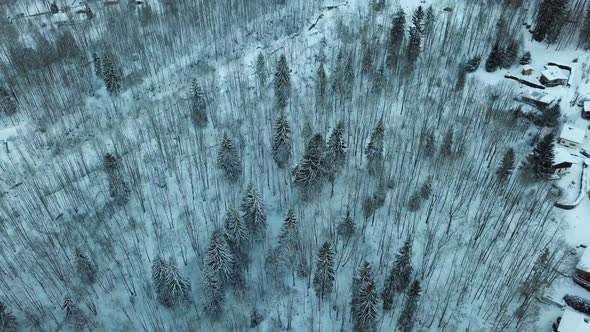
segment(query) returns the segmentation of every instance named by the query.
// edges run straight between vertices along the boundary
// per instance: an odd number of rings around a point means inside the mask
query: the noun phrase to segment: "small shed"
[[[583,104],[582,114],[582,118],[590,120],[590,100],[586,101],[584,101]]]
[[[541,72],[540,82],[545,86],[552,87],[562,85],[567,85],[569,82],[570,73],[565,70],[553,65],[547,65],[545,70]]]
[[[528,94],[523,94],[521,97],[521,101],[532,105],[540,108],[544,108],[548,107],[554,103],[556,99],[548,94],[537,91],[533,91]]]
[[[577,265],[575,274],[573,278],[576,283],[582,287],[590,291],[590,250],[586,248]]]
[[[577,163],[577,159],[570,153],[565,149],[556,145],[554,148],[554,160],[552,165],[554,174],[561,175],[566,173],[570,170],[573,165]]]
[[[585,137],[585,130],[571,126],[565,125],[562,129],[559,135],[558,143],[564,146],[571,148],[580,148],[580,147],[584,141]]]
[[[528,76],[532,75],[534,70],[533,69],[530,65],[524,65],[522,70],[521,73],[523,75]]]
[[[553,326],[553,332],[590,332],[590,319],[585,315],[571,309],[566,308],[561,316]]]

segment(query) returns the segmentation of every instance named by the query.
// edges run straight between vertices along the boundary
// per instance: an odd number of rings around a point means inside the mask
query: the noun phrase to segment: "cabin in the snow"
[[[559,135],[558,143],[564,146],[571,148],[580,148],[580,147],[584,141],[585,137],[585,130],[568,125],[564,125]]]
[[[520,100],[525,103],[529,104],[542,109],[550,106],[554,103],[556,99],[548,94],[537,91],[531,91],[529,94],[525,93],[520,96]]]
[[[590,120],[590,101],[584,101],[583,105],[582,114],[582,118]]]
[[[528,76],[532,75],[533,71],[534,71],[532,67],[529,65],[524,65],[522,70],[521,73],[522,75],[527,76]]]
[[[554,174],[559,175],[565,174],[570,170],[573,165],[577,163],[576,158],[570,154],[567,150],[558,146],[554,146],[554,159],[552,167]]]
[[[548,87],[553,87],[563,85],[568,85],[570,77],[571,72],[565,69],[561,68],[562,66],[551,64],[547,64],[549,65],[545,66],[546,69],[541,72],[540,82],[544,85]]]
[[[576,267],[576,271],[573,279],[577,284],[586,289],[590,291],[590,250],[586,248]]]
[[[585,315],[571,309],[565,309],[563,315],[557,319],[552,328],[553,332],[590,332],[590,319]]]

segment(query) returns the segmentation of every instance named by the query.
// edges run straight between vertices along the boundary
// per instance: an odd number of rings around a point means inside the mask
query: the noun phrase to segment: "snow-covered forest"
[[[575,246],[590,237],[590,225],[573,229],[568,219],[589,223],[590,208],[582,160],[568,175],[557,178],[555,142],[564,123],[581,123],[579,101],[590,96],[590,0],[341,0],[85,0],[79,1],[3,0],[0,9],[0,331],[549,331],[556,314],[540,299],[564,289],[590,299],[590,294],[571,282],[576,260]],[[536,110],[516,98],[534,87],[519,73],[554,62],[571,69],[568,85],[542,88],[557,101]],[[567,213],[554,207],[556,202],[568,199],[568,190],[581,197]]]

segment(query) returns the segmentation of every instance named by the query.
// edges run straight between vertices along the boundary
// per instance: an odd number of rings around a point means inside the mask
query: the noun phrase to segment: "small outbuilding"
[[[533,69],[530,65],[524,65],[522,70],[521,73],[521,74],[525,76],[529,76],[532,75],[534,70]]]
[[[557,320],[553,325],[553,332],[590,332],[590,319],[585,315],[571,309],[566,308],[561,316]]]
[[[576,267],[576,271],[573,279],[577,284],[586,289],[590,291],[590,250],[586,248]]]
[[[580,147],[583,143],[585,138],[585,130],[568,125],[565,125],[562,129],[559,135],[558,142],[560,144],[567,147],[576,149]]]
[[[569,172],[572,166],[579,161],[569,152],[565,149],[559,146],[554,146],[554,160],[552,165],[554,174],[558,175],[562,175]]]
[[[582,114],[582,118],[590,120],[590,100],[588,101],[584,101],[583,104]]]
[[[548,87],[553,87],[563,85],[568,85],[569,82],[570,72],[569,72],[554,65],[547,65],[545,70],[541,72],[540,82],[544,85]]]

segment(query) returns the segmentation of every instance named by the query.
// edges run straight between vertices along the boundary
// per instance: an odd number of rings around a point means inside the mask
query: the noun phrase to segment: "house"
[[[584,141],[585,137],[585,130],[568,125],[564,125],[559,135],[558,143],[564,146],[571,148],[580,148],[580,147]]]
[[[521,95],[521,101],[530,104],[539,108],[544,108],[548,107],[554,103],[556,99],[548,94],[537,91],[533,91],[528,94]]]
[[[590,100],[588,101],[584,101],[583,104],[582,114],[582,118],[590,120]]]
[[[573,156],[565,149],[556,145],[554,148],[554,160],[552,165],[554,174],[561,175],[567,173],[573,165],[577,163],[577,159]]]
[[[585,315],[571,309],[565,309],[562,316],[557,319],[557,320],[553,325],[553,332],[590,332],[590,319]]]
[[[545,86],[552,87],[562,85],[568,85],[569,82],[570,72],[567,71],[554,65],[547,65],[545,70],[541,72],[540,82]]]
[[[523,75],[528,76],[532,75],[533,71],[533,68],[529,65],[525,65],[522,70],[521,73]]]
[[[586,289],[590,291],[590,250],[586,249],[583,254],[578,263],[576,267],[575,275],[573,277],[574,282]]]

